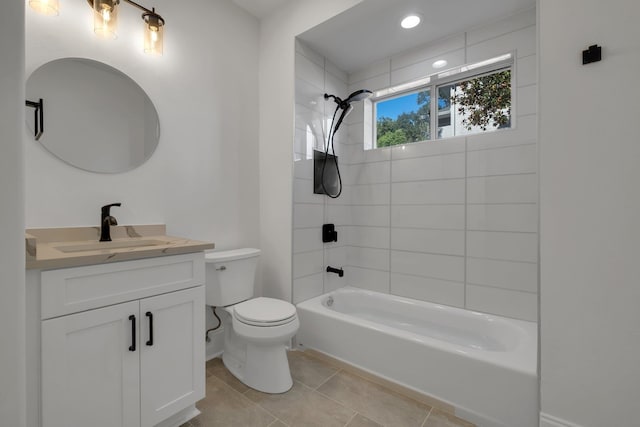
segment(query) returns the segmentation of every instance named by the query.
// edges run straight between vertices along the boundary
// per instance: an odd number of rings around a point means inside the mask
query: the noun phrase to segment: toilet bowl
[[[253,297],[255,272],[260,251],[256,249],[238,249],[240,250],[210,252],[205,255],[206,265],[206,305],[225,308],[221,313],[224,326],[224,346],[222,358],[224,364],[235,377],[249,387],[267,393],[283,393],[293,387],[286,352],[288,344],[299,328],[299,322],[295,306],[286,301],[271,298]]]

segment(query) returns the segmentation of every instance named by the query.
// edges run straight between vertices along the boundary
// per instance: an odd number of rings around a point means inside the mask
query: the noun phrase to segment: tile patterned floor
[[[302,352],[293,351],[288,354],[294,385],[288,392],[276,395],[262,393],[245,386],[228,372],[219,358],[207,362],[207,379],[206,398],[197,403],[197,407],[203,413],[180,427],[287,427],[382,427],[473,427],[473,424],[425,404],[420,403],[382,386]]]

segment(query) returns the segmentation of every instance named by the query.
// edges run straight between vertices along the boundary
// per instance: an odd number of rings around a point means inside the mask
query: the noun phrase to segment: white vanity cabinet
[[[198,412],[193,404],[204,397],[205,381],[205,321],[204,258],[202,252],[197,253],[36,272],[29,277],[39,292],[31,291],[32,297],[39,293],[40,305],[40,426],[45,427],[127,427],[178,426]]]

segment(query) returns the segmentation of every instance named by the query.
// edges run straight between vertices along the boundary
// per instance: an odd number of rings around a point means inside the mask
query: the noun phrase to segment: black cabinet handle
[[[129,319],[132,323],[131,322],[132,328],[132,344],[133,345],[129,346],[129,351],[134,352],[136,351],[136,317],[135,315],[131,315],[130,314]]]
[[[149,319],[149,339],[146,343],[147,346],[153,346],[153,314],[150,312],[146,312],[146,315]]]

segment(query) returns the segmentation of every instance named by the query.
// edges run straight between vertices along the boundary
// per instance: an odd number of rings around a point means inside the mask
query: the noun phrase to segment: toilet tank
[[[206,284],[206,304],[212,306],[226,306],[250,299],[254,296],[254,289],[255,275],[260,249],[245,248],[233,250],[209,252],[205,254],[206,270],[205,278]]]

